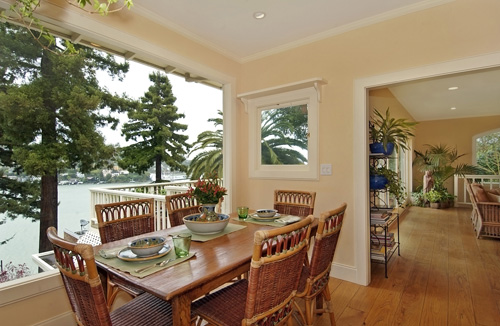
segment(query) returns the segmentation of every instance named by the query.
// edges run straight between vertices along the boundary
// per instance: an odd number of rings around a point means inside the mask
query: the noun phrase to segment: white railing
[[[169,195],[186,192],[190,186],[196,182],[195,179],[190,181],[179,181],[162,183],[129,185],[116,187],[111,186],[104,188],[93,188],[89,189],[91,194],[90,207],[90,219],[93,226],[96,226],[97,220],[95,209],[95,204],[104,204],[130,200],[134,200],[144,198],[154,198],[155,225],[157,229],[162,229],[170,226],[167,213],[165,196]]]
[[[454,180],[454,194],[456,199],[455,202],[455,206],[466,205],[471,205],[470,199],[467,193],[466,186],[468,182],[481,183],[484,187],[488,189],[495,188],[500,188],[500,175],[466,175],[462,177],[455,175]]]

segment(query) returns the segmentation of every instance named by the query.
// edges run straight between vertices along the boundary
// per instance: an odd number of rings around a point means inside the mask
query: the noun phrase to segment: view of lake
[[[11,262],[15,265],[26,263],[32,273],[37,273],[38,267],[33,261],[31,255],[38,252],[39,221],[34,222],[30,219],[20,217],[13,220],[7,218],[5,223],[0,225],[0,241],[3,241],[13,236],[15,237],[4,245],[0,245],[0,260],[2,260],[4,266]],[[59,207],[58,212],[59,216],[58,227],[58,233],[62,238],[64,229],[68,229],[74,231],[80,230],[80,219],[90,220],[90,188],[95,188],[115,186],[119,186],[121,184],[80,184],[78,185],[62,185],[58,186],[59,198]],[[86,228],[90,227],[89,223]]]

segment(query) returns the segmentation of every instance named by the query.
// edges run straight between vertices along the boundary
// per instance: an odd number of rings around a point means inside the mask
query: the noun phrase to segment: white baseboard
[[[330,274],[331,277],[335,277],[336,278],[354,283],[357,283],[357,270],[355,267],[347,265],[337,263],[333,263],[332,268]]]
[[[42,321],[33,325],[34,326],[75,326],[77,325],[73,312],[68,312],[54,317],[47,320]]]

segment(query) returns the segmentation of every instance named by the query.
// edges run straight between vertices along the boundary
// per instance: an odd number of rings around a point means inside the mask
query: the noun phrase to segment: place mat
[[[172,266],[176,265],[185,261],[195,256],[195,252],[191,252],[188,256],[180,258],[176,258],[175,250],[171,250],[168,254],[162,257],[145,261],[136,262],[124,261],[116,257],[116,253],[114,258],[105,258],[100,255],[96,255],[95,258],[98,261],[121,271],[127,272],[135,277],[142,278]],[[171,261],[166,265],[161,267],[157,266],[151,268],[143,272],[139,273],[135,272],[135,270],[140,268],[149,266],[168,259],[176,259]],[[119,252],[118,248],[114,248],[117,254]],[[111,249],[106,251],[108,254],[112,252]],[[125,247],[119,247],[122,249]]]
[[[233,220],[241,222],[245,222],[263,225],[273,226],[276,227],[280,227],[300,221],[301,219],[299,216],[289,215],[282,214],[281,217],[273,221],[263,221],[255,219],[248,217],[248,218],[244,220],[240,219],[237,217],[233,218]]]
[[[170,235],[174,235],[184,233],[188,233],[192,235],[191,241],[195,241],[200,242],[205,242],[222,236],[242,229],[247,227],[244,225],[234,224],[229,222],[225,229],[221,232],[214,234],[203,235],[199,234],[192,233],[189,229],[184,230],[180,232],[173,233]]]

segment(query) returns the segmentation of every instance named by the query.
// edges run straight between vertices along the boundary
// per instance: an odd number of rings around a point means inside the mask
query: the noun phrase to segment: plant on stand
[[[398,173],[384,166],[375,167],[371,165],[370,170],[370,178],[373,176],[382,176],[387,180],[381,188],[386,190],[394,197],[398,204],[398,206],[402,206],[404,204],[406,196],[406,190],[404,186],[399,177]],[[372,189],[381,189],[376,186],[375,188],[371,182],[370,187]]]
[[[196,220],[201,221],[216,221],[219,219],[215,211],[215,208],[218,203],[223,200],[223,196],[227,194],[227,189],[220,185],[221,181],[216,174],[205,179],[199,179],[194,185],[194,187],[190,187],[187,192],[190,197],[194,197],[200,203],[202,207],[202,211],[200,217]]]
[[[374,116],[370,119],[369,132],[369,136],[372,143],[370,146],[371,153],[382,153],[386,155],[391,155],[394,149],[398,150],[400,149],[407,150],[409,149],[408,144],[410,138],[414,136],[413,131],[417,123],[402,118],[398,119],[391,117],[389,107],[383,116],[377,109],[374,109]]]

